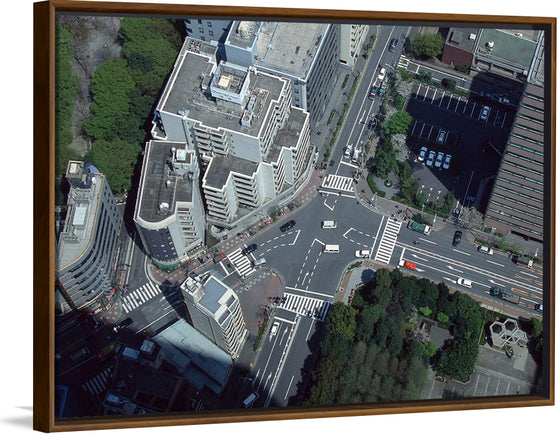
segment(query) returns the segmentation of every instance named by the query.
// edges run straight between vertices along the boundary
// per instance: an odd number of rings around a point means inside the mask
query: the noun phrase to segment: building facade
[[[368,25],[358,24],[340,24],[340,62],[343,67],[351,70],[353,69],[368,35],[369,27]]]
[[[181,287],[193,327],[226,352],[234,359],[238,358],[247,334],[247,330],[238,298],[234,291],[221,280],[218,276],[215,274],[202,279],[188,277]]]
[[[55,269],[56,287],[69,307],[74,310],[94,310],[107,305],[106,293],[111,291],[113,273],[116,259],[118,238],[123,218],[117,208],[113,194],[104,175],[99,173],[88,173],[84,168],[84,163],[79,161],[69,161],[66,173],[66,179],[70,186],[66,207],[66,219],[56,242],[56,255]]]

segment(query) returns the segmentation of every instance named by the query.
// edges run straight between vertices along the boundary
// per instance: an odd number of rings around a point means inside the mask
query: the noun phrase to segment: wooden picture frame
[[[457,410],[488,409],[511,407],[544,406],[554,405],[555,247],[555,207],[554,188],[556,180],[555,172],[556,66],[556,18],[353,11],[180,5],[133,3],[54,1],[34,3],[34,258],[34,330],[34,429],[45,432],[121,428],[132,428],[234,422],[370,415]],[[247,410],[237,409],[182,413],[152,414],[148,416],[86,416],[78,418],[56,418],[55,401],[55,218],[55,32],[55,18],[64,13],[91,15],[175,17],[180,16],[242,18],[249,21],[284,19],[288,21],[347,22],[371,21],[376,24],[397,23],[407,25],[426,25],[437,26],[449,23],[459,28],[471,26],[534,29],[543,30],[544,46],[544,113],[543,117],[544,157],[543,171],[544,175],[543,215],[545,235],[542,246],[544,259],[542,281],[545,301],[543,315],[543,392],[538,395],[507,395],[491,397],[409,401],[375,404],[364,403],[349,405],[313,407],[284,407]]]

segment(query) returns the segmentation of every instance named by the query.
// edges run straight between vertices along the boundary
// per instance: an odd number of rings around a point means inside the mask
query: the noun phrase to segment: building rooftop
[[[494,29],[486,28],[482,30],[478,43],[477,50],[477,55],[489,56],[494,59],[504,61],[505,63],[517,66],[522,69],[528,70],[531,64],[537,45],[537,41],[525,36],[522,31],[515,31],[500,29]]]
[[[184,143],[161,141],[150,141],[146,146],[143,171],[140,190],[138,216],[148,222],[157,222],[166,218],[174,212],[176,203],[181,202],[187,203],[192,202],[193,184],[196,180],[195,168],[197,167],[196,158],[193,151],[186,151]],[[185,171],[176,171],[173,161],[186,167]]]
[[[256,172],[259,164],[248,160],[229,155],[230,156],[215,156],[212,160],[206,171],[203,182],[205,186],[213,187],[220,190],[223,187],[232,171],[238,173],[251,177]]]
[[[474,53],[475,48],[478,41],[478,35],[480,32],[480,28],[475,28],[451,27],[447,36],[446,44],[471,53]]]
[[[277,161],[280,152],[283,146],[289,148],[295,146],[299,140],[299,136],[303,130],[303,126],[308,117],[308,113],[302,109],[291,106],[290,109],[290,115],[284,127],[278,131],[276,138],[268,155],[264,160],[267,162],[273,162]]]
[[[255,43],[261,23],[257,21],[233,21],[230,31],[227,38],[227,43],[234,46],[246,49],[252,47]]]

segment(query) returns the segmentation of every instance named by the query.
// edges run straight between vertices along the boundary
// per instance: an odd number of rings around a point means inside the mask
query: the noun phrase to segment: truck
[[[425,224],[412,220],[410,220],[408,224],[408,228],[414,231],[416,231],[422,233],[426,235],[429,235],[431,231],[431,227]]]
[[[518,256],[516,259],[516,264],[519,265],[525,266],[529,268],[532,268],[533,264],[533,259],[529,258],[531,257],[523,256]]]
[[[491,296],[507,301],[514,304],[519,304],[520,298],[520,296],[509,293],[495,286],[494,286],[492,287],[491,287],[489,292]]]

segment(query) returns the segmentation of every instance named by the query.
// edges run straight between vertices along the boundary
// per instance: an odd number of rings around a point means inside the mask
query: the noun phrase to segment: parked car
[[[472,281],[468,280],[464,278],[461,277],[457,279],[457,284],[461,285],[468,288],[472,288]]]
[[[355,251],[355,257],[360,258],[369,258],[370,254],[370,251],[368,250],[359,250]]]
[[[424,145],[423,148],[422,146],[418,155],[418,161],[422,162],[423,161],[424,161],[426,157],[426,153],[429,151],[427,149]]]
[[[445,140],[447,134],[445,130],[440,130],[439,134],[437,138],[436,143],[439,145],[443,144]]]
[[[386,69],[385,68],[381,68],[378,76],[378,80],[381,82],[385,79],[386,71]]]
[[[392,52],[396,49],[398,43],[398,39],[397,38],[393,38],[391,41],[389,48],[389,51]]]
[[[430,151],[426,162],[426,165],[431,167],[432,166],[433,166],[434,161],[435,157],[435,153],[434,151]]]
[[[489,106],[483,106],[483,107],[480,114],[480,120],[486,121],[488,118],[490,111],[490,110]]]
[[[296,225],[294,224],[296,224],[294,220],[290,220],[290,221],[286,223],[279,227],[281,232],[285,232],[289,230],[290,229]]]
[[[415,270],[417,266],[417,264],[413,262],[409,261],[402,260],[399,262],[399,266],[403,267],[410,270]]]
[[[462,236],[462,231],[456,230],[458,231],[455,231],[452,244],[455,246],[457,246],[460,244]]]
[[[434,166],[437,168],[439,168],[442,166],[444,154],[443,152],[438,152],[435,162]]]
[[[450,163],[452,156],[448,154],[444,156],[446,157],[445,158],[443,164],[443,168],[445,169],[449,169],[450,165]]]
[[[246,247],[241,251],[242,255],[247,255],[253,252],[257,249],[257,245],[256,244],[252,244]]]
[[[479,251],[479,252],[488,254],[489,255],[493,255],[494,252],[492,248],[488,247],[489,246],[480,245],[478,249]]]

